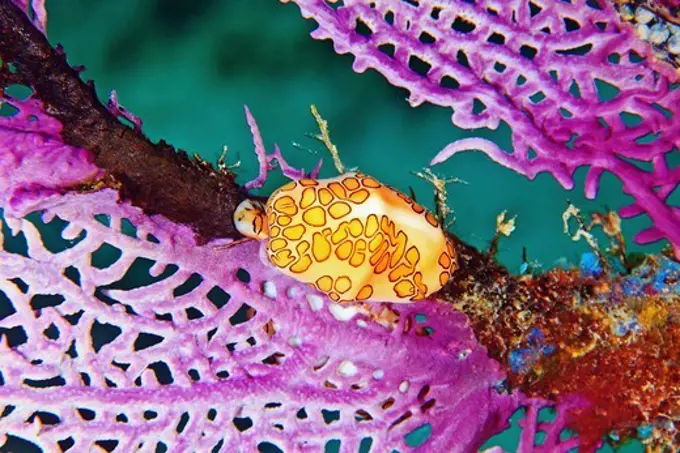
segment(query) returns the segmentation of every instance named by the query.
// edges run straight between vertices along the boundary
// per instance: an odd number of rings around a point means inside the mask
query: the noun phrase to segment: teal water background
[[[48,35],[52,43],[63,43],[71,64],[83,64],[88,68],[82,77],[94,79],[100,96],[105,99],[111,89],[117,90],[121,103],[144,120],[144,132],[154,140],[162,139],[215,163],[224,145],[229,145],[231,162],[241,158],[240,182],[255,177],[257,164],[242,107],[248,105],[259,124],[269,152],[276,141],[290,163],[311,169],[318,157],[291,146],[294,141],[324,153],[321,144],[304,136],[318,131],[308,108],[313,102],[330,124],[332,136],[347,167],[355,167],[405,191],[412,185],[420,202],[432,207],[432,187],[410,173],[425,167],[440,149],[458,138],[479,135],[490,137],[509,150],[509,129],[464,131],[451,125],[450,110],[428,104],[414,109],[406,103],[406,91],[391,86],[373,70],[360,75],[351,71],[352,56],[335,54],[329,41],[313,41],[308,35],[314,24],[302,18],[296,6],[271,0],[166,0],[144,1],[48,0]],[[631,200],[622,193],[619,180],[605,173],[597,200],[586,200],[583,194],[584,169],[577,170],[575,188],[567,192],[546,173],[531,181],[491,161],[483,153],[465,153],[433,168],[440,174],[469,182],[449,186],[449,202],[457,218],[452,230],[471,244],[486,249],[495,229],[495,215],[504,210],[517,217],[517,228],[510,239],[501,241],[499,259],[515,271],[521,263],[523,245],[527,247],[528,257],[547,267],[562,256],[575,263],[588,246],[574,242],[562,232],[561,216],[569,199],[585,212],[623,206]],[[650,221],[645,218],[624,221],[624,232],[628,240]],[[275,171],[262,192],[268,194],[285,180]],[[330,177],[336,173],[328,159],[321,174]],[[643,250],[660,250],[661,243]]]
[[[229,147],[228,161],[242,160],[238,180],[243,183],[257,175],[257,163],[242,106],[248,104],[261,129],[268,151],[276,141],[290,164],[311,168],[319,157],[291,146],[294,141],[316,150],[325,158],[322,145],[304,136],[318,131],[308,108],[314,102],[330,125],[332,137],[347,167],[356,167],[408,193],[410,185],[422,203],[432,208],[432,187],[410,173],[427,165],[431,158],[449,142],[467,136],[484,135],[509,149],[509,128],[503,127],[496,131],[463,131],[451,125],[450,110],[428,104],[414,109],[407,104],[405,91],[391,86],[374,70],[358,75],[351,70],[352,57],[335,55],[329,42],[313,41],[308,35],[314,24],[301,18],[297,7],[272,0],[115,0],[50,0],[48,6],[48,36],[53,44],[62,43],[72,65],[86,65],[85,79],[93,79],[102,100],[115,88],[122,104],[144,120],[144,132],[154,141],[162,138],[190,153],[197,153],[210,162],[216,162],[225,144]],[[469,182],[449,186],[449,201],[457,218],[452,230],[464,240],[485,249],[495,230],[495,215],[504,210],[517,217],[517,229],[510,238],[501,241],[499,259],[516,273],[522,261],[522,248],[526,246],[529,259],[548,267],[562,256],[575,263],[587,248],[585,244],[572,242],[562,231],[561,216],[569,200],[585,211],[617,208],[631,201],[622,194],[620,182],[610,174],[603,177],[599,197],[593,202],[583,196],[584,169],[577,171],[574,191],[566,191],[546,173],[531,181],[498,165],[480,153],[465,153],[433,168],[437,173]],[[623,222],[627,239],[650,222],[645,218]],[[285,181],[276,170],[260,193],[267,194]],[[505,447],[513,446],[516,430],[499,441]],[[321,176],[336,174],[328,158]],[[629,446],[618,451],[639,451],[639,446]],[[659,251],[661,243],[641,250]]]

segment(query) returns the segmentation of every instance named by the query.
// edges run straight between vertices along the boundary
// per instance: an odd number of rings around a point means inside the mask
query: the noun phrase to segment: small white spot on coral
[[[399,386],[399,391],[403,393],[406,393],[408,390],[410,386],[409,382],[405,380],[401,382]]]
[[[638,7],[635,12],[635,18],[637,22],[642,24],[646,24],[652,21],[656,17],[654,13],[643,7]]]
[[[648,39],[650,31],[648,26],[640,23],[636,27],[636,32],[639,38],[643,40],[644,40]]]
[[[658,23],[650,28],[650,32],[649,39],[652,43],[656,45],[660,45],[668,39],[670,35],[670,31],[665,24]]]
[[[323,306],[323,300],[320,296],[313,294],[307,294],[306,297],[312,311],[319,311]]]
[[[292,286],[287,289],[287,294],[288,298],[293,298],[297,297],[300,293],[300,289],[296,286]]]
[[[384,376],[384,372],[381,368],[377,370],[372,373],[374,379],[379,380],[383,378]]]
[[[341,321],[348,321],[354,317],[358,312],[357,308],[353,306],[343,306],[339,304],[334,303],[330,303],[328,308],[331,313],[336,320]]]
[[[463,360],[467,358],[470,354],[472,352],[468,349],[466,349],[459,352],[457,357],[459,360]]]
[[[291,336],[288,340],[289,345],[296,348],[302,345],[302,340],[297,336]]]
[[[265,281],[263,285],[263,292],[266,297],[271,298],[273,299],[277,297],[277,291],[276,286],[273,282],[267,281]]]
[[[361,320],[357,320],[357,325],[364,328],[368,326],[368,325],[364,320],[360,319]]]
[[[338,368],[338,372],[341,376],[346,377],[350,377],[356,375],[358,369],[354,363],[348,360],[344,360],[339,364]]]
[[[670,52],[677,55],[680,54],[680,32],[677,32],[679,33],[671,37],[669,41],[668,42],[668,48],[669,52]]]

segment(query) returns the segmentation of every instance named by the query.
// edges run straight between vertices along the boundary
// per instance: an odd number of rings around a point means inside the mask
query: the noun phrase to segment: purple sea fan
[[[27,439],[47,451],[88,451],[95,446],[108,451],[155,451],[160,444],[172,451],[234,451],[252,452],[267,441],[287,451],[319,451],[329,439],[340,439],[344,451],[356,451],[363,438],[372,438],[372,451],[410,450],[403,436],[428,423],[433,435],[418,451],[471,451],[503,426],[508,416],[523,400],[502,390],[503,371],[476,341],[463,315],[433,300],[400,308],[374,320],[364,310],[333,305],[319,294],[259,262],[257,242],[249,242],[226,249],[197,244],[194,231],[158,215],[150,217],[121,199],[113,188],[87,194],[66,190],[75,180],[88,181],[95,171],[85,152],[65,145],[55,133],[53,120],[38,109],[39,102],[9,100],[20,112],[14,117],[0,119],[3,155],[15,157],[0,161],[3,174],[20,176],[2,185],[2,206],[9,231],[0,240],[0,293],[3,297],[0,324],[0,400],[3,404],[0,433]],[[44,174],[64,182],[44,192]],[[528,429],[524,451],[533,451],[533,429]],[[575,447],[577,439],[561,443],[561,451]],[[548,441],[557,443],[563,420]],[[40,219],[23,217],[30,211],[39,213]],[[25,248],[8,246],[24,240]]]
[[[16,112],[0,119],[0,206],[4,213],[0,243],[0,448],[18,448],[16,436],[37,444],[44,451],[254,451],[274,444],[288,452],[321,450],[331,438],[340,442],[341,451],[354,451],[370,439],[371,451],[473,451],[490,435],[505,426],[508,415],[521,405],[528,407],[518,452],[566,452],[579,445],[578,437],[560,441],[570,403],[561,402],[555,423],[537,424],[537,412],[546,402],[508,393],[502,369],[475,340],[464,316],[440,301],[430,300],[396,309],[387,304],[340,306],[259,261],[258,245],[252,241],[225,249],[208,240],[233,236],[229,213],[243,194],[230,173],[191,159],[162,142],[154,146],[141,134],[141,121],[111,98],[108,110],[95,99],[94,93],[63,60],[63,52],[52,50],[34,26],[44,29],[44,21],[30,23],[5,0],[0,0],[0,37],[3,56],[2,79],[33,87],[33,96],[23,101],[5,95],[0,100]],[[429,427],[431,439],[417,447],[404,441],[407,433]],[[255,141],[263,171],[270,168],[270,158]],[[130,129],[115,121],[115,116],[123,116],[135,126]],[[214,200],[226,201],[211,212],[204,209]],[[189,204],[184,188],[201,199]],[[538,429],[547,433],[540,446],[536,446]],[[8,71],[8,62],[16,63],[17,72]],[[253,118],[247,118],[252,130],[257,131]]]
[[[29,99],[23,103],[15,115],[3,118],[0,124],[0,188],[0,204],[7,214],[20,217],[29,213],[38,205],[45,202],[47,198],[59,196],[66,188],[98,178],[102,173],[92,162],[90,153],[86,150],[67,146],[60,140],[61,125],[58,121],[42,113],[40,102]],[[51,161],[54,165],[44,165]]]
[[[462,139],[449,145],[432,160],[432,164],[443,162],[457,152],[480,149],[499,163],[531,178],[541,172],[548,171],[567,189],[573,188],[573,173],[579,166],[589,166],[585,184],[586,197],[596,197],[600,177],[606,170],[616,175],[636,202],[620,209],[624,218],[647,214],[655,225],[636,234],[636,242],[647,243],[666,238],[680,259],[680,210],[667,200],[680,181],[680,168],[668,161],[680,145],[680,91],[675,84],[680,77],[673,69],[655,61],[650,45],[637,39],[633,26],[621,21],[613,5],[603,0],[549,1],[538,0],[436,1],[345,0],[341,7],[322,0],[294,0],[304,16],[315,20],[319,26],[311,35],[319,39],[331,39],[337,52],[355,55],[354,68],[359,73],[371,67],[385,76],[391,84],[408,89],[411,106],[427,102],[453,108],[452,122],[464,129],[497,128],[502,121],[512,129],[512,150],[504,150],[491,141],[479,138]]]

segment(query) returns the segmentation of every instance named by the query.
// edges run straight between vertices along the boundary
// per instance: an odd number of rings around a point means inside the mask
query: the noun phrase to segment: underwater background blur
[[[329,123],[332,137],[347,167],[356,167],[407,193],[412,186],[419,201],[432,209],[432,188],[410,172],[422,169],[442,147],[461,137],[482,135],[510,149],[509,129],[465,131],[451,125],[451,111],[431,104],[412,109],[405,100],[405,92],[392,86],[374,71],[356,75],[351,68],[352,57],[335,55],[329,42],[313,41],[308,35],[314,24],[301,18],[296,7],[271,0],[116,0],[61,0],[48,2],[48,36],[53,45],[63,44],[70,64],[87,66],[82,78],[95,80],[100,99],[115,89],[122,104],[144,120],[143,131],[154,141],[161,139],[215,164],[225,144],[229,147],[227,162],[243,161],[237,171],[241,184],[257,175],[257,161],[252,151],[252,138],[245,121],[243,105],[248,104],[261,129],[269,152],[276,141],[290,164],[311,168],[321,156],[325,159],[322,178],[336,173],[321,144],[304,136],[317,130],[308,107],[314,103]],[[491,161],[483,153],[465,153],[433,168],[440,175],[461,178],[468,183],[449,186],[449,203],[456,214],[452,232],[478,248],[486,249],[494,233],[496,215],[503,210],[518,216],[516,232],[500,244],[498,259],[516,273],[522,263],[522,249],[526,246],[528,259],[548,268],[561,258],[576,264],[587,247],[584,242],[574,243],[562,230],[561,215],[569,200],[584,211],[617,209],[631,200],[622,194],[620,182],[610,174],[603,176],[597,200],[586,200],[581,189],[585,171],[577,171],[575,189],[567,192],[546,173],[531,181]],[[624,221],[623,230],[632,250],[659,251],[664,243],[642,248],[633,245],[631,235],[649,224],[647,217]],[[517,443],[517,428],[494,439],[493,443],[511,451]],[[284,176],[274,171],[260,193],[266,195],[282,184]],[[637,441],[617,450],[628,453],[642,450]],[[292,145],[293,141],[319,152],[316,156]]]

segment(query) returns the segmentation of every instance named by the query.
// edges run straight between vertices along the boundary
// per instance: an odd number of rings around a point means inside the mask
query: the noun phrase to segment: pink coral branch
[[[566,453],[581,446],[580,438],[574,437],[564,440],[560,439],[561,434],[567,427],[567,415],[570,410],[589,404],[578,397],[571,396],[554,407],[555,411],[555,417],[550,423],[538,422],[538,416],[541,409],[553,407],[550,402],[539,399],[526,399],[526,415],[518,424],[523,428],[518,447],[517,453]],[[541,445],[536,445],[536,437],[539,430],[544,433],[545,437]]]
[[[680,171],[665,168],[665,158],[680,145],[680,90],[671,85],[679,79],[674,70],[655,60],[650,45],[638,39],[631,26],[621,21],[612,5],[604,1],[538,2],[489,0],[475,2],[422,0],[416,3],[360,0],[348,0],[336,8],[321,0],[296,0],[303,15],[319,23],[312,37],[332,40],[336,51],[355,55],[354,69],[360,73],[371,67],[384,75],[391,84],[408,89],[411,106],[427,102],[453,109],[452,122],[461,128],[496,128],[502,120],[512,128],[512,149],[506,152],[488,141],[468,139],[450,144],[432,162],[438,163],[458,152],[473,149],[481,150],[499,163],[531,178],[541,172],[549,172],[567,189],[573,186],[572,175],[579,166],[590,166],[585,189],[587,197],[595,197],[602,172],[612,172],[623,182],[624,190],[636,199],[636,204],[623,212],[649,215],[658,234],[645,234],[639,239],[668,239],[680,259],[680,216],[676,208],[668,205],[667,196],[680,182]],[[642,170],[625,159],[652,162],[654,169],[650,173]],[[624,121],[624,113],[642,118],[636,125]]]
[[[66,186],[97,171],[84,154],[58,140],[58,126],[30,102],[16,104],[22,114],[29,112],[37,117],[0,118],[0,145],[3,149],[0,173],[13,176],[3,180],[0,202],[11,234],[24,236],[26,251],[21,254],[0,249],[0,288],[3,317],[0,321],[0,401],[9,408],[0,419],[0,432],[30,440],[45,451],[58,451],[60,442],[71,442],[75,451],[90,451],[101,441],[116,441],[116,451],[154,450],[160,442],[170,451],[210,450],[220,443],[229,451],[256,451],[261,442],[270,441],[286,451],[319,451],[329,439],[340,439],[345,449],[357,450],[363,438],[372,437],[375,451],[419,451],[406,445],[405,434],[429,423],[433,434],[420,451],[472,451],[502,427],[519,402],[519,396],[502,390],[503,372],[474,337],[465,317],[433,299],[399,309],[395,324],[384,326],[356,307],[342,307],[260,261],[257,244],[251,241],[224,250],[198,242],[190,226],[177,224],[160,215],[149,216],[110,189],[89,193],[66,192]],[[31,212],[40,212],[42,223],[56,222],[56,237],[46,240],[45,230],[22,217]],[[38,189],[50,174],[55,197]],[[263,149],[256,124],[249,118],[257,149]],[[334,411],[341,417],[330,424],[324,421],[324,411]],[[248,420],[252,428],[244,432],[236,428],[240,420]],[[133,275],[147,274],[145,283],[127,281]],[[48,294],[49,306],[37,307],[35,301]],[[431,330],[424,336],[414,326],[414,321]]]
[[[448,145],[431,160],[430,165],[435,165],[444,162],[455,154],[466,151],[476,150],[484,152],[495,161],[500,164],[519,173],[521,173],[532,179],[539,173],[543,171],[552,171],[556,179],[567,189],[573,188],[572,173],[562,165],[549,157],[537,157],[530,162],[519,158],[515,154],[504,151],[496,144],[492,141],[480,138],[468,138],[462,139]]]
[[[45,5],[45,0],[12,0],[14,4],[24,11],[29,17],[32,15],[32,24],[44,34],[46,33],[47,19],[47,13]],[[32,14],[28,13],[32,11]]]
[[[118,117],[118,116],[122,117],[126,119],[132,123],[136,131],[141,132],[142,128],[142,119],[132,113],[124,107],[119,103],[117,94],[115,90],[112,90],[109,99],[107,107],[111,113]]]
[[[274,161],[277,161],[284,175],[289,178],[295,180],[307,177],[313,178],[317,176],[320,170],[322,164],[322,160],[319,161],[313,171],[309,174],[305,173],[304,169],[297,169],[286,162],[282,155],[278,145],[274,144],[274,151],[271,155],[267,155],[259,129],[255,120],[247,106],[244,106],[247,122],[253,135],[254,151],[258,159],[259,165],[259,173],[257,177],[244,185],[245,189],[259,188],[263,186],[267,178],[268,172],[275,168]]]
[[[57,414],[61,423],[45,432],[32,432],[23,409],[0,420],[0,429],[36,441],[50,451],[57,441],[72,436],[78,448],[85,449],[98,439],[118,438],[123,444],[142,432],[146,443],[162,439],[171,450],[183,441],[195,447],[199,432],[211,426],[197,420],[186,433],[167,435],[165,427],[175,426],[182,413],[201,421],[212,408],[220,414],[221,426],[231,426],[234,417],[249,417],[255,425],[255,437],[229,431],[226,438],[248,449],[273,434],[272,423],[281,423],[288,434],[274,436],[279,446],[293,452],[302,440],[319,447],[328,436],[342,439],[344,444],[357,446],[363,436],[372,436],[377,446],[403,448],[403,435],[423,423],[430,422],[435,433],[429,445],[436,449],[456,444],[462,452],[479,443],[497,427],[469,422],[472,416],[481,421],[486,410],[494,420],[504,420],[512,409],[514,398],[490,390],[503,376],[474,340],[463,316],[451,312],[432,302],[401,312],[404,318],[423,312],[436,333],[428,338],[379,326],[364,317],[343,322],[334,319],[328,300],[259,263],[255,244],[249,243],[220,252],[193,244],[190,229],[167,224],[164,229],[129,205],[119,203],[114,191],[73,196],[58,205],[44,203],[42,209],[87,231],[84,240],[56,255],[45,250],[40,233],[25,221],[14,227],[25,234],[29,245],[29,257],[2,252],[0,272],[16,312],[1,322],[5,329],[24,326],[28,341],[15,349],[5,346],[0,357],[0,368],[6,383],[0,387],[0,400],[13,406]],[[94,290],[119,279],[140,255],[161,263],[172,263],[184,271],[151,284],[149,291],[131,290],[106,293],[115,302],[111,307],[93,296]],[[203,283],[194,290],[191,308],[200,310],[204,317],[193,321],[187,317],[186,304],[172,300],[173,289],[179,286],[195,266],[200,266]],[[90,257],[104,240],[124,253],[114,265],[101,272],[90,266]],[[30,297],[45,290],[47,284],[51,293],[64,296],[64,303],[43,313],[30,310]],[[115,325],[123,332],[99,350],[92,345],[95,325]],[[65,381],[56,400],[52,390],[34,389],[24,383],[25,379],[48,379],[57,376]],[[404,413],[431,400],[437,400],[436,412],[415,415],[395,428],[391,425]],[[218,285],[230,294],[229,303],[218,310],[207,298],[208,289]],[[123,218],[137,218],[137,238],[127,237],[114,227]],[[135,343],[143,332],[162,338],[161,344],[136,352]],[[340,410],[341,422],[325,429],[318,414],[327,409]],[[231,321],[244,302],[258,312],[239,326]],[[173,383],[160,381],[152,365],[159,361],[166,363]],[[352,361],[359,371],[345,378],[337,371],[344,361]],[[65,266],[78,268],[81,283],[75,285],[63,275]],[[372,422],[356,425],[353,419],[359,407],[371,414]],[[298,428],[295,413],[303,406],[312,419]],[[12,278],[20,278],[31,288],[27,295],[13,288]],[[252,281],[246,286],[234,276],[239,268],[247,269]],[[97,415],[91,422],[82,419],[73,407],[88,409]],[[281,353],[283,362],[275,366],[261,362],[275,353]],[[47,339],[44,333],[57,320],[59,338]],[[379,405],[389,396],[396,400],[385,416]],[[109,215],[112,227],[94,221],[94,213]],[[276,288],[276,300],[262,293],[265,285]],[[272,337],[261,328],[271,320],[276,330]],[[158,421],[145,421],[143,412],[152,409]],[[82,310],[76,325],[62,321]],[[409,368],[393,360],[395,356],[409,357]],[[269,412],[263,407],[275,401],[283,407]],[[115,415],[124,412],[127,423],[116,423]],[[160,243],[143,240],[151,232]],[[200,380],[193,383],[190,371],[195,369]],[[325,388],[323,382],[332,382],[336,390]],[[425,384],[427,399],[419,399]],[[157,318],[168,314],[172,322]],[[75,358],[67,351],[75,345]],[[315,365],[327,356],[321,369]],[[223,345],[235,344],[232,352]],[[219,377],[227,369],[230,377]],[[351,390],[353,383],[363,391]],[[83,386],[83,372],[89,384]]]

